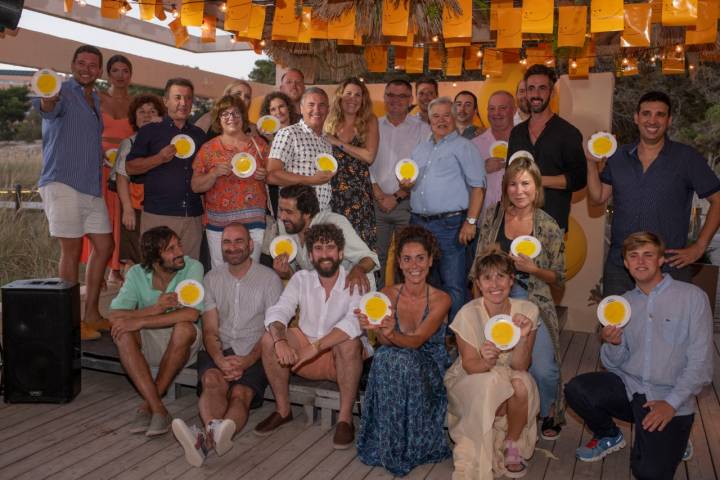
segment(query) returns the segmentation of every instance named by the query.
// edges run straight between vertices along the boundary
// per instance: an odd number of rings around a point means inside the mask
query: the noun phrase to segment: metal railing
[[[19,183],[11,187],[0,188],[0,208],[7,209],[22,210],[43,210],[42,202],[39,197],[39,190],[35,187],[32,188],[22,187]]]

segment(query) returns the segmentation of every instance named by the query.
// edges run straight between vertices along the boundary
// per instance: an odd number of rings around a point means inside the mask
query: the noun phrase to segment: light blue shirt
[[[32,104],[42,117],[43,161],[42,170],[38,185],[43,186],[52,182],[63,183],[82,193],[97,197],[101,196],[102,163],[103,153],[101,140],[103,128],[99,98],[96,92],[92,93],[94,108],[91,108],[85,99],[83,88],[73,77],[62,84],[59,95],[59,99],[52,111],[42,112],[39,98],[33,99]]]
[[[479,151],[472,142],[464,138],[455,131],[436,142],[434,137],[419,144],[414,150],[411,157],[419,166],[419,175],[411,194],[410,204],[412,213],[423,215],[432,215],[468,209],[471,188],[485,188],[485,167]]]
[[[604,366],[623,380],[629,400],[636,393],[645,394],[648,400],[664,400],[675,409],[677,415],[687,415],[694,412],[693,396],[697,395],[703,387],[711,382],[713,373],[712,344],[713,332],[711,311],[707,296],[700,288],[688,283],[674,280],[666,273],[662,281],[647,295],[637,287],[623,295],[629,301],[632,311],[631,321],[624,327],[621,345],[603,344],[601,351],[601,359]]]

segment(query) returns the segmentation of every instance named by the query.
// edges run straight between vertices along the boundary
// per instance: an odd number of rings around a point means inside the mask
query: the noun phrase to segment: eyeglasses
[[[220,118],[224,120],[228,120],[232,118],[241,118],[242,114],[238,111],[230,110],[226,110],[220,114]]]
[[[406,94],[399,94],[385,93],[385,96],[390,99],[400,99],[402,100],[411,98],[411,96]]]

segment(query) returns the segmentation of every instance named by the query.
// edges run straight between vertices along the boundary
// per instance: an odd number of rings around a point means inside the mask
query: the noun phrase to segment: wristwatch
[[[466,217],[466,219],[467,223],[471,225],[475,225],[477,221],[477,218],[473,217]]]

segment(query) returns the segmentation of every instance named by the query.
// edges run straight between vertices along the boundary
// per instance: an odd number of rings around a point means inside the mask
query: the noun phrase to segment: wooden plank
[[[303,477],[306,480],[325,480],[334,478],[341,471],[351,462],[356,458],[356,451],[354,447],[349,449],[341,450],[333,450],[323,461],[319,463]],[[328,435],[332,434],[331,431]]]
[[[426,478],[435,465],[431,463],[429,464],[424,464],[416,467],[410,472],[406,476],[402,477],[396,476],[395,479],[421,480]]]
[[[333,442],[334,430],[328,431],[324,431],[325,434],[304,452],[286,465],[274,475],[274,478],[286,480],[299,480],[305,477],[312,471],[319,466],[323,465],[330,455],[336,451],[333,447]],[[348,452],[351,458],[355,456],[355,446],[344,450],[337,450],[343,452]],[[251,471],[244,477],[254,479]],[[314,429],[320,427],[310,427]],[[313,479],[318,477],[309,477]]]
[[[395,478],[393,475],[382,467],[376,465],[364,478],[364,480],[387,480]]]
[[[715,473],[710,455],[708,444],[708,439],[705,431],[702,417],[696,414],[690,436],[694,447],[694,454],[692,458],[686,462],[688,478],[695,479],[715,478]]]
[[[701,421],[703,423],[710,455],[716,474],[720,471],[720,403],[712,386],[708,386],[703,389],[698,397],[699,415],[696,415],[695,422]]]
[[[353,480],[362,479],[366,477],[371,470],[373,470],[373,467],[365,464],[356,456],[349,464],[334,477],[337,480]]]
[[[451,478],[453,471],[453,463],[452,459],[448,459],[440,463],[435,464],[432,470],[431,470],[426,478],[428,480],[446,480]]]

